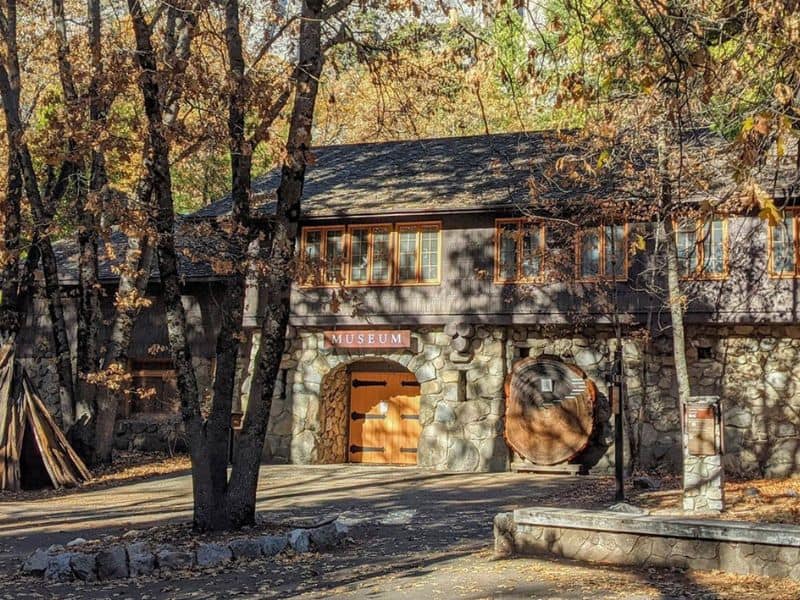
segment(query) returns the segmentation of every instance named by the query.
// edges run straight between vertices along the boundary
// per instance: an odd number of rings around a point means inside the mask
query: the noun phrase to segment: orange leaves
[[[118,391],[128,386],[132,379],[131,375],[121,363],[113,363],[106,369],[88,374],[86,378],[87,382],[91,384],[106,388],[112,391]]]
[[[773,93],[774,97],[783,105],[788,105],[792,100],[794,96],[793,90],[787,85],[783,83],[778,83],[774,86]]]

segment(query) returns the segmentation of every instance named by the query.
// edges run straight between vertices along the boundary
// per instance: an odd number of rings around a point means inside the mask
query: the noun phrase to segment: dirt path
[[[191,481],[185,474],[37,501],[5,502],[0,505],[0,598],[68,597],[105,598],[327,598],[333,596],[345,598],[711,598],[800,598],[800,587],[790,587],[763,579],[685,574],[679,571],[617,569],[580,565],[566,561],[520,559],[491,561],[491,521],[496,512],[530,504],[573,505],[610,504],[614,485],[608,479],[536,479],[521,474],[444,474],[414,469],[339,465],[322,467],[264,466],[258,496],[260,513],[272,519],[342,514],[352,522],[352,542],[339,552],[283,557],[274,561],[239,564],[211,573],[192,573],[170,579],[154,579],[108,584],[46,584],[37,580],[18,578],[13,572],[22,557],[36,547],[83,537],[88,539],[190,517]]]

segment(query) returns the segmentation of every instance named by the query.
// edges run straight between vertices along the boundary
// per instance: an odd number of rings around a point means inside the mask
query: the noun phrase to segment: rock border
[[[84,581],[89,582],[141,577],[185,569],[211,569],[235,562],[259,560],[272,557],[285,552],[304,553],[315,551],[327,551],[343,544],[349,527],[337,519],[317,527],[292,529],[288,534],[233,538],[225,542],[203,542],[192,548],[180,548],[167,543],[155,547],[146,541],[120,542],[98,550],[81,551],[81,546],[88,541],[79,538],[65,545],[53,545],[47,548],[38,548],[26,558],[20,569],[23,575],[39,577],[56,582]]]

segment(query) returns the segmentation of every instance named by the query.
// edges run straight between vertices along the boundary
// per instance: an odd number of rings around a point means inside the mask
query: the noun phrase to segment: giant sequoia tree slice
[[[587,446],[593,429],[596,395],[596,387],[579,368],[548,358],[527,358],[516,363],[506,381],[506,418],[505,434],[508,444],[523,457],[536,464],[553,465],[571,459]]]

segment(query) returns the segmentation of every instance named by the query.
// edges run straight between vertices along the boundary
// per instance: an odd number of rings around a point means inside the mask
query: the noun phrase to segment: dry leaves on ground
[[[800,525],[800,478],[784,478],[780,479],[761,479],[729,481],[725,485],[725,496],[726,510],[719,516],[723,519],[736,520],[745,520],[764,523],[780,523]],[[681,483],[678,477],[661,478],[661,489],[654,491],[634,490],[631,495],[631,502],[655,512],[662,513],[679,512],[681,508]]]
[[[18,492],[0,491],[0,500],[32,500],[67,495],[80,491],[115,486],[160,476],[189,472],[191,467],[188,455],[178,455],[170,456],[165,453],[149,453],[124,451],[114,453],[114,457],[111,465],[103,465],[91,470],[94,478],[76,487],[56,489],[50,488],[35,490],[25,490]]]

